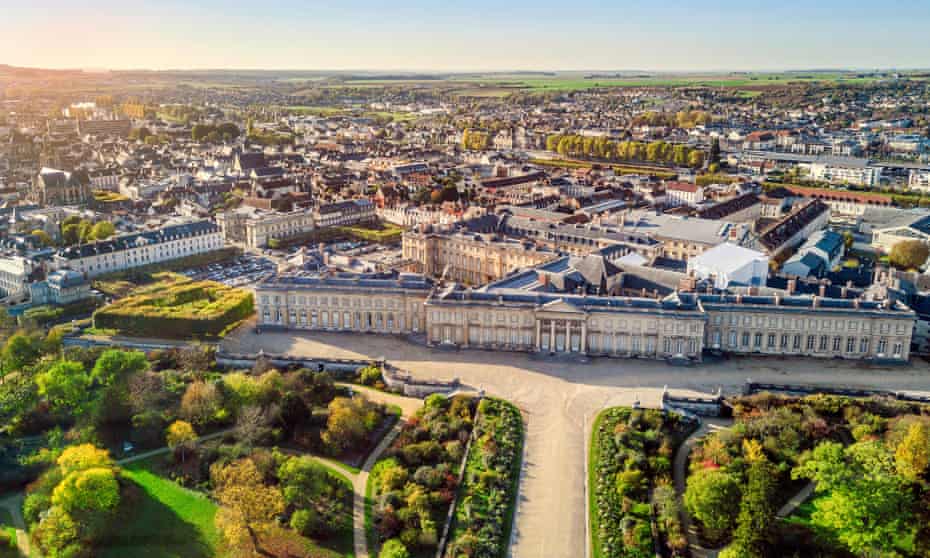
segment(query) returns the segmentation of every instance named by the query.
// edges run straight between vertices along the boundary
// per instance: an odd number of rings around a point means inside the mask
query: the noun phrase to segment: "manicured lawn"
[[[158,476],[149,470],[151,464],[146,460],[128,465],[123,471],[123,476],[131,482],[133,486],[120,516],[119,528],[114,530],[114,535],[99,555],[104,558],[131,556],[161,558],[177,557],[206,558],[218,555],[219,535],[214,525],[217,506],[204,495],[184,488],[172,481]]]
[[[596,494],[597,479],[596,474],[596,465],[599,460],[599,450],[598,445],[594,443],[594,435],[605,418],[606,414],[606,409],[600,412],[596,417],[592,426],[592,437],[588,448],[587,479],[589,531],[590,539],[589,543],[592,547],[592,557],[597,558],[603,556],[599,539],[595,534],[599,528]]]

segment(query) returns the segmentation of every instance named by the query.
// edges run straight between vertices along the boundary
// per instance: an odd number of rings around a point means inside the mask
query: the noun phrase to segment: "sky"
[[[118,69],[260,69],[413,71],[610,70],[689,71],[848,68],[930,68],[930,0],[559,0],[119,0],[5,0],[0,38],[0,64],[49,68]]]

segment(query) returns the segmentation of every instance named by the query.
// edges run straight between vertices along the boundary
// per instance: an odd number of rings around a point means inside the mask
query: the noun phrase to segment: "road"
[[[527,432],[522,475],[511,555],[517,558],[580,558],[586,545],[585,457],[586,451],[586,430],[599,410],[612,405],[629,405],[636,401],[651,408],[660,404],[663,385],[682,395],[706,394],[721,386],[725,393],[738,393],[747,378],[762,382],[829,383],[917,391],[930,391],[930,370],[923,361],[911,367],[876,369],[845,362],[796,359],[736,359],[688,368],[670,366],[665,363],[639,360],[592,359],[586,364],[560,360],[540,359],[524,354],[475,350],[453,351],[434,350],[391,336],[327,333],[281,332],[257,334],[250,328],[242,327],[222,342],[225,350],[236,352],[255,352],[262,349],[267,353],[338,358],[385,358],[398,367],[422,378],[459,379],[466,385],[512,401],[525,412]]]

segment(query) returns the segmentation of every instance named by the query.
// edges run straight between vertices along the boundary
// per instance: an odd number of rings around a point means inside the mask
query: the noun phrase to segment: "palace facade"
[[[551,283],[534,283],[546,287],[538,290],[489,286],[473,290],[456,284],[440,285],[416,274],[392,275],[336,276],[318,278],[280,277],[266,281],[255,288],[260,329],[269,328],[425,335],[429,345],[495,350],[700,361],[704,351],[746,355],[782,355],[886,361],[908,359],[915,313],[901,303],[805,296],[708,294],[677,292],[660,299],[640,297],[616,296],[551,291]]]

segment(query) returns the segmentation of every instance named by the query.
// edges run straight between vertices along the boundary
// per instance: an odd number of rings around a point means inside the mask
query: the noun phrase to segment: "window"
[[[855,352],[855,338],[851,337],[847,339],[846,353],[851,353]]]
[[[795,336],[794,334],[793,345],[793,349],[796,350],[800,350],[801,346],[801,335],[796,334]]]
[[[732,347],[736,347],[737,345],[737,332],[735,331],[731,331],[729,335],[729,346]]]
[[[826,336],[822,336],[820,337],[819,346],[819,350],[821,351],[825,351],[827,350],[828,342],[828,337]]]
[[[772,333],[770,333],[769,335],[768,333],[767,343],[767,347],[770,348],[775,348],[776,342],[776,335]]]
[[[887,341],[885,338],[881,338],[878,343],[878,345],[877,350],[878,354],[883,354],[886,352],[887,348]]]
[[[789,335],[785,334],[782,334],[780,347],[783,349],[787,349],[789,345]]]
[[[743,332],[742,337],[742,346],[747,348],[750,344],[750,333],[748,332]]]
[[[762,334],[757,332],[754,336],[754,347],[759,348],[761,347],[762,343]]]
[[[869,349],[869,339],[867,338],[862,338],[860,341],[860,347],[859,352],[862,353],[867,353]]]
[[[840,337],[834,337],[832,346],[832,350],[835,352],[839,352],[841,349],[842,338]]]
[[[893,355],[896,357],[902,357],[903,347],[901,343],[895,343],[893,346]]]

